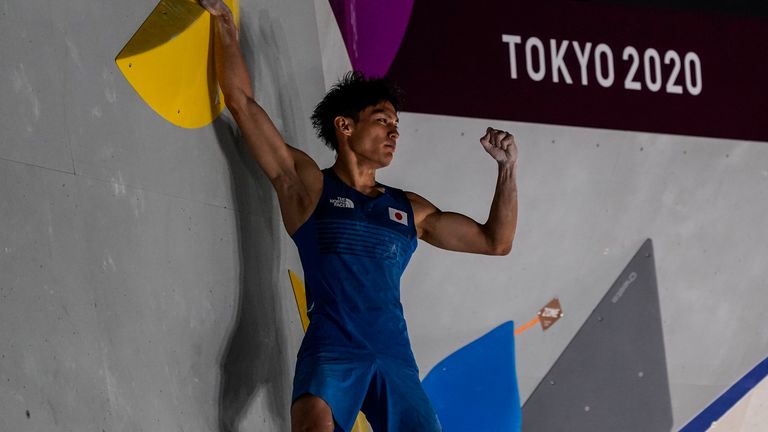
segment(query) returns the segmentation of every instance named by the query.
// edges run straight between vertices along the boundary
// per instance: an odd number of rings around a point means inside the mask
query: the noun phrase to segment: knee
[[[335,426],[330,407],[321,398],[311,395],[305,395],[296,400],[291,409],[291,432],[333,432]]]
[[[335,424],[332,418],[329,420],[324,418],[320,418],[308,416],[300,418],[294,416],[292,419],[292,425],[291,432],[333,432]]]
[[[330,424],[314,423],[307,423],[299,425],[293,425],[291,431],[294,432],[334,432],[334,425],[332,421]]]
[[[306,419],[299,422],[291,420],[291,432],[333,432],[333,419],[329,422],[325,421],[318,421],[311,419]]]

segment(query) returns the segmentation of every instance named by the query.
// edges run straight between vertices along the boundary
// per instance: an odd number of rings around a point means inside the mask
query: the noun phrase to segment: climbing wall
[[[0,431],[49,430],[170,431],[288,430],[292,367],[302,332],[285,268],[293,263],[270,186],[237,139],[229,120],[222,118],[200,129],[174,126],[145,102],[114,61],[160,2],[171,6],[163,23],[179,24],[172,15],[175,10],[198,11],[196,20],[208,18],[194,2],[47,0],[4,0],[0,2],[0,166],[0,406]],[[318,154],[307,116],[325,90],[314,5],[304,1],[241,1],[242,43],[253,72],[257,94],[289,142]],[[148,51],[162,47],[164,40],[152,40],[142,48]],[[192,48],[185,55],[201,55]],[[178,69],[157,74],[185,72]]]

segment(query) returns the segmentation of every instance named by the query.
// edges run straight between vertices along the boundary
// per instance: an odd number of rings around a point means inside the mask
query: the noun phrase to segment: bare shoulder
[[[405,191],[406,196],[410,202],[414,212],[414,214],[418,214],[428,212],[432,209],[436,208],[431,202],[422,196],[414,192],[410,191]]]
[[[409,191],[405,191],[406,196],[410,202],[414,214],[414,218],[419,237],[421,237],[425,219],[426,219],[431,215],[440,212],[438,208],[428,200],[422,196],[414,192]]]

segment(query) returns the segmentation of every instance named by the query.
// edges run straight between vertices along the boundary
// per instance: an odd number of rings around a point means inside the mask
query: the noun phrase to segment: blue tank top
[[[322,195],[315,209],[308,219],[292,236],[298,249],[304,272],[309,319],[310,323],[298,356],[326,352],[351,353],[357,356],[371,354],[375,357],[381,355],[406,361],[415,367],[400,300],[400,278],[418,244],[412,208],[404,192],[396,188],[384,187],[384,192],[376,197],[370,197],[345,184],[329,169],[323,170],[324,180]]]

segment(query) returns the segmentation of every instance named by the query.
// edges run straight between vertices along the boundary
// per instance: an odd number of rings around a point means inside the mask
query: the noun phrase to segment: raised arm
[[[517,148],[513,136],[506,132],[489,128],[480,140],[483,147],[498,162],[498,174],[495,191],[487,221],[481,224],[462,214],[442,211],[424,198],[409,191],[408,196],[413,207],[419,238],[437,247],[449,250],[492,255],[505,255],[510,252],[516,230],[518,209],[516,177],[517,165]]]
[[[289,234],[293,234],[309,216],[319,197],[322,187],[322,174],[314,161],[304,153],[286,144],[283,138],[267,114],[254,98],[251,80],[240,47],[237,30],[233,15],[222,0],[199,0],[200,4],[214,16],[214,56],[216,73],[227,107],[234,117],[238,125],[250,151],[271,182],[277,193],[284,224]]]

